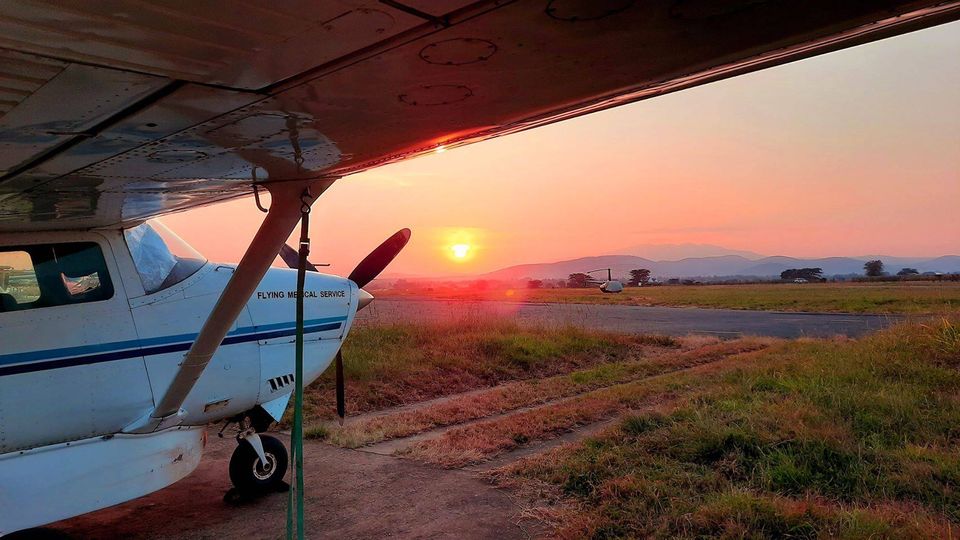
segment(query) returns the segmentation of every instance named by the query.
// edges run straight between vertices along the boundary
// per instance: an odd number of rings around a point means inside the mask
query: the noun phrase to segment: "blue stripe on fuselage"
[[[188,350],[198,334],[193,333],[73,347],[0,355],[0,376],[83,365],[144,356],[149,356]],[[228,333],[221,345],[228,345],[296,335],[295,321],[240,328]],[[339,329],[347,317],[331,317],[304,321],[304,333],[307,334]]]

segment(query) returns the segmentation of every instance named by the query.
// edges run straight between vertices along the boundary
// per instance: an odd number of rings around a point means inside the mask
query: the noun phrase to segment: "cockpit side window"
[[[150,294],[163,290],[183,281],[192,275],[206,264],[206,259],[158,221],[151,221],[124,231],[124,237],[141,280],[145,293]]]
[[[66,243],[0,247],[0,312],[5,312],[106,300],[113,296],[114,291],[100,245],[91,242]]]

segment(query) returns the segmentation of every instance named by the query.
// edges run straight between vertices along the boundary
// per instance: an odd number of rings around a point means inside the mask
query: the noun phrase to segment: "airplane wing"
[[[0,232],[118,226],[159,215],[250,194],[253,184],[316,177],[339,177],[448,146],[469,143],[957,19],[960,1],[864,0],[310,0],[264,1],[8,0],[0,6]]]

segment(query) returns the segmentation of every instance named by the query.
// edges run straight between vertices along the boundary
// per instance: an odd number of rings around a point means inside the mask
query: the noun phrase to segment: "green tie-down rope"
[[[309,253],[309,238],[308,233],[310,208],[306,200],[309,194],[305,192],[301,213],[301,231],[299,247],[299,257],[297,273],[296,324],[295,359],[295,384],[294,419],[290,446],[295,480],[288,494],[287,522],[286,527],[288,540],[293,540],[295,529],[298,540],[304,540],[303,423],[303,353],[304,331],[304,300],[303,293],[305,282],[306,266]],[[296,520],[296,526],[294,530],[294,519]]]

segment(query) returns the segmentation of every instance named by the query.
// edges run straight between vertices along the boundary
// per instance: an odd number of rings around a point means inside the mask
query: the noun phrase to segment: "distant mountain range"
[[[652,276],[662,278],[693,278],[746,276],[755,277],[778,277],[782,271],[793,268],[816,267],[822,268],[826,276],[853,274],[863,274],[864,261],[878,259],[883,261],[887,272],[894,274],[904,267],[914,268],[921,272],[960,272],[960,256],[953,255],[929,258],[894,257],[890,256],[855,257],[833,257],[813,259],[805,259],[781,256],[764,257],[753,259],[738,255],[728,255],[686,258],[678,260],[664,260],[660,261],[632,255],[603,255],[555,262],[515,265],[479,276],[485,279],[510,280],[529,279],[565,279],[569,274],[604,268],[611,268],[614,276],[625,277],[633,269],[645,268],[651,270]]]
[[[708,244],[681,243],[683,244],[642,244],[615,251],[611,254],[637,256],[656,261],[675,261],[690,258],[717,257],[731,255],[736,255],[753,260],[764,258],[764,255],[749,251],[732,249],[720,246]]]

